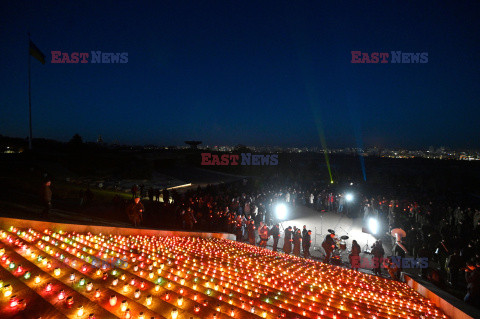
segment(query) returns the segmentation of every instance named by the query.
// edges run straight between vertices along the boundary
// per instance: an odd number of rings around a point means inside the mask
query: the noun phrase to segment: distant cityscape
[[[437,149],[431,147],[427,150],[390,149],[386,148],[370,147],[372,148],[342,148],[328,149],[326,153],[331,154],[357,155],[365,156],[395,158],[405,159],[418,158],[465,160],[480,160],[480,151],[459,151],[449,150],[443,146]],[[245,146],[253,152],[264,153],[306,153],[310,152],[317,153],[324,153],[325,151],[319,147],[304,147],[300,148],[296,147],[286,148],[271,146],[262,147],[252,146]],[[197,147],[203,150],[226,152],[232,152],[237,148],[230,146],[212,146]]]
[[[332,148],[325,150],[329,154],[339,154],[357,156],[405,159],[422,158],[430,159],[475,161],[480,160],[480,150],[454,150],[443,146],[438,148],[431,146],[427,149],[421,150],[416,150],[401,148],[366,147],[362,148],[349,147],[341,148]],[[325,153],[324,149],[320,147],[291,147],[269,146],[260,146],[238,145],[232,146],[226,145],[222,146],[212,145],[203,145],[201,141],[186,141],[185,144],[176,146],[141,145],[127,145],[116,142],[112,143],[106,143],[100,135],[96,142],[85,142],[86,145],[100,145],[105,148],[123,150],[142,151],[187,150],[191,149],[215,152],[241,152],[250,151],[256,153]],[[3,140],[0,144],[0,152],[5,154],[14,153],[20,153],[24,151],[24,147],[15,142],[9,143]],[[45,140],[50,142],[61,143],[53,140]]]

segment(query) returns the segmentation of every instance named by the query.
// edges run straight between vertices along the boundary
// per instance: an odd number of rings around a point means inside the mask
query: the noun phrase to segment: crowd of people
[[[439,269],[432,267],[422,269],[422,274],[427,280],[440,281],[444,273],[448,274],[448,282],[454,287],[458,287],[460,273],[464,271],[469,293],[466,301],[478,298],[479,292],[480,268],[479,269],[480,211],[475,209],[457,207],[453,209],[440,203],[434,204],[433,202],[421,203],[407,200],[389,199],[383,196],[364,198],[361,205],[350,206],[344,195],[316,184],[304,185],[293,183],[287,187],[273,183],[263,185],[256,190],[236,185],[225,185],[209,186],[188,191],[183,194],[176,193],[146,191],[145,198],[154,202],[158,201],[161,195],[163,209],[177,217],[177,225],[188,230],[194,229],[229,232],[236,235],[237,240],[265,247],[270,237],[274,238],[272,248],[276,252],[279,248],[280,233],[284,231],[283,253],[309,258],[312,239],[312,233],[305,225],[303,229],[289,226],[282,230],[274,213],[275,206],[280,202],[291,206],[304,205],[320,211],[334,211],[355,217],[359,215],[365,220],[375,218],[388,227],[387,231],[397,228],[405,229],[406,235],[401,245],[394,245],[394,254],[404,257],[408,254],[414,258],[425,257],[431,262],[440,265]],[[324,262],[329,262],[336,243],[330,233],[322,243],[325,253]],[[383,260],[385,252],[381,240],[376,242],[371,251],[374,258]],[[398,278],[399,269],[387,258],[382,265],[387,265],[387,270],[392,278]],[[353,240],[349,257],[351,261],[360,255],[360,246]],[[382,273],[379,265],[373,269],[375,274]],[[358,269],[358,265],[351,262],[352,268]],[[393,245],[396,240],[391,236]],[[136,205],[129,205],[130,210]]]
[[[387,235],[394,229],[402,229],[406,235],[399,239],[392,236],[393,254],[401,257],[428,258],[429,268],[421,268],[421,276],[440,285],[444,279],[451,287],[458,288],[466,284],[467,294],[464,301],[475,304],[480,301],[480,210],[469,207],[453,206],[443,202],[390,199],[385,196],[367,197],[357,201],[361,205],[353,205],[346,200],[345,194],[339,193],[328,187],[322,187],[314,183],[307,185],[295,183],[285,187],[285,183],[268,183],[258,187],[250,187],[245,180],[242,185],[224,184],[189,190],[182,194],[175,191],[147,189],[136,186],[132,186],[132,201],[126,202],[117,195],[114,199],[114,203],[117,208],[125,211],[130,221],[137,227],[146,219],[148,223],[160,214],[173,216],[175,220],[174,224],[188,230],[220,231],[235,234],[237,240],[265,248],[271,236],[273,240],[272,250],[278,251],[282,230],[284,235],[282,249],[284,253],[306,258],[311,258],[312,232],[304,225],[302,230],[291,226],[280,229],[280,224],[274,212],[276,205],[282,203],[294,207],[298,205],[308,206],[318,211],[335,211],[353,217],[362,216],[364,221],[374,218],[384,225],[388,225]],[[391,259],[384,257],[385,253],[381,240],[377,240],[370,250],[374,259],[379,261],[373,269],[374,274],[381,274],[381,265],[386,266],[388,272],[393,279],[398,279],[401,268],[394,264]],[[324,262],[329,262],[338,243],[334,234],[328,234],[323,241]],[[48,217],[51,206],[51,180],[46,180],[42,186],[43,216]],[[357,271],[362,266],[357,262],[362,250],[354,239],[349,254],[350,266]],[[92,198],[91,191],[88,186],[79,205],[86,205]],[[141,200],[154,204],[154,211],[147,212]],[[460,280],[463,273],[465,281]]]
[[[378,198],[365,201],[364,216],[377,215],[379,219],[385,219],[390,230],[399,228],[405,230],[406,236],[399,244],[394,246],[395,254],[404,257],[408,254],[414,258],[428,258],[430,264],[435,263],[436,267],[422,268],[422,276],[441,285],[444,280],[455,289],[459,288],[459,278],[462,271],[464,272],[468,293],[464,300],[470,302],[474,299],[480,302],[480,210],[468,207],[462,208],[458,206],[454,208],[445,203],[429,201],[425,203],[403,200],[387,200]]]

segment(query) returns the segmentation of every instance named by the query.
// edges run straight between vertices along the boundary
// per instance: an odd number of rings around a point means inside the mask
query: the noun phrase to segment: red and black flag
[[[29,46],[29,54],[35,58],[43,64],[45,64],[45,56],[30,39]]]

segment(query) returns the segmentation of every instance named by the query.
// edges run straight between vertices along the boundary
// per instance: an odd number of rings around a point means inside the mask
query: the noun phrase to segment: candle
[[[109,300],[109,304],[112,306],[115,306],[117,302],[117,297],[114,295],[112,295]]]

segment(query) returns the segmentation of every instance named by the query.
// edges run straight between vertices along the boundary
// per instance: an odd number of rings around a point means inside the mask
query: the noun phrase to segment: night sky
[[[45,65],[32,58],[32,99],[34,136],[67,141],[77,132],[87,141],[94,141],[101,134],[106,142],[167,145],[182,145],[184,140],[198,139],[209,145],[237,145],[320,146],[323,135],[328,147],[364,146],[427,148],[431,145],[458,148],[479,148],[480,88],[480,1],[432,1],[419,3],[411,1],[244,1],[151,1],[151,5],[143,1],[17,1],[1,1],[0,10],[0,135],[28,137],[28,42],[27,31],[31,33],[33,41],[47,57]],[[51,64],[51,51],[74,52],[128,52],[128,64]],[[428,52],[428,64],[351,64],[351,51],[374,52]]]

